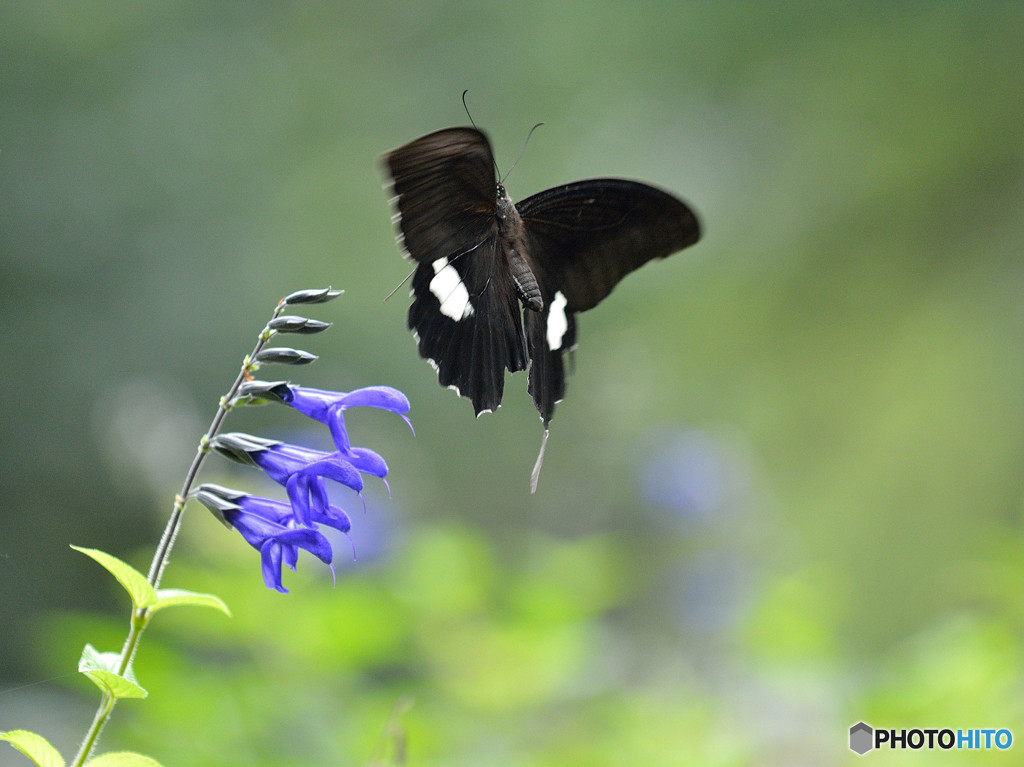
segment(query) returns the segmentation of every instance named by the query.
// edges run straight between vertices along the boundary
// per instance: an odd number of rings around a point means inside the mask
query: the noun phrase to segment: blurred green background
[[[144,751],[170,765],[366,765],[403,740],[413,765],[849,765],[858,760],[846,747],[847,728],[861,718],[879,727],[1006,727],[1024,739],[1024,486],[1024,3],[805,3],[542,3],[397,2],[355,3],[8,2],[0,6],[0,261],[4,325],[0,367],[5,392],[0,489],[0,727],[37,729],[70,755],[96,704],[90,685],[72,673],[83,642],[116,650],[124,634],[126,600],[99,568],[67,544],[100,547],[145,568],[197,439],[275,301],[291,290],[333,284],[346,296],[311,313],[337,325],[303,345],[323,357],[313,368],[264,372],[326,389],[388,383],[410,395],[416,437],[391,413],[351,412],[352,439],[388,457],[393,498],[373,486],[365,516],[351,494],[337,497],[354,515],[355,564],[340,541],[337,587],[324,567],[304,557],[285,597],[262,588],[256,553],[197,506],[190,512],[163,585],[218,592],[236,612],[233,620],[205,610],[162,615],[145,637],[136,670],[151,699],[121,704],[102,745]],[[556,417],[537,496],[527,486],[542,432],[521,374],[509,379],[502,410],[475,421],[469,403],[440,388],[405,329],[406,290],[381,303],[409,271],[394,243],[378,156],[428,131],[463,123],[462,90],[506,171],[534,122],[543,121],[507,184],[513,200],[588,175],[626,175],[674,190],[700,212],[706,235],[696,247],[630,275],[604,304],[581,317],[576,371]],[[268,407],[232,416],[228,428],[328,445],[293,413]],[[212,459],[202,479],[271,493],[259,477]],[[1014,754],[944,753],[946,764],[987,764]],[[873,764],[920,764],[920,754],[872,753]],[[0,764],[26,763],[4,745]]]

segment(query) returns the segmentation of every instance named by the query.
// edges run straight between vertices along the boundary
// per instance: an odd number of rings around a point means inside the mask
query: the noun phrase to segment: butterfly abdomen
[[[520,215],[502,185],[498,183],[497,191],[496,220],[508,259],[508,263],[518,296],[528,309],[537,312],[543,310],[544,303],[537,279],[527,259],[527,246],[525,226]]]

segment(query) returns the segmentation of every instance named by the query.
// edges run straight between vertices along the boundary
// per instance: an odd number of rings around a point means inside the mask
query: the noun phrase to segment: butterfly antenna
[[[507,177],[517,165],[524,153],[527,145],[533,132],[539,127],[545,124],[541,122],[536,124],[531,128],[521,149],[520,152],[512,166],[506,174],[502,177],[500,182],[503,183]]]
[[[545,428],[539,453],[534,467],[531,474],[531,494],[535,493],[538,485],[540,471],[542,466],[549,434],[549,429]]]
[[[391,298],[397,291],[401,287],[408,282],[415,272],[415,267],[382,301],[385,302]]]
[[[476,125],[473,119],[467,104],[466,100],[466,96],[468,92],[468,88],[462,92],[462,101],[466,114],[469,119],[471,124],[475,129],[479,130]]]
[[[474,121],[471,114],[466,101],[466,96],[468,92],[468,88],[462,92],[462,102],[466,113],[474,129],[479,130]],[[500,177],[500,171],[492,155],[492,163],[495,169],[495,175]]]

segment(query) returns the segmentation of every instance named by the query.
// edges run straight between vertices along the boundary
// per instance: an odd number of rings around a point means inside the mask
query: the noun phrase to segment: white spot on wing
[[[565,334],[568,329],[568,318],[566,312],[567,300],[562,291],[557,291],[553,299],[549,311],[547,325],[547,342],[550,349],[554,351],[559,350],[562,346]]]
[[[459,321],[472,315],[474,311],[470,301],[469,294],[458,273],[449,263],[445,256],[432,263],[435,274],[429,284],[429,289],[440,303],[440,311],[445,315],[454,320]]]

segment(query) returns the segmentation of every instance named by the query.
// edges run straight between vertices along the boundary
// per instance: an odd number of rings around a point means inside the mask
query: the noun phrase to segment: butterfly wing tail
[[[542,311],[523,310],[530,361],[528,390],[546,428],[549,424],[557,404],[564,396],[566,388],[566,375],[564,355],[573,351],[576,344],[576,331],[575,314],[566,308],[563,300],[557,292],[553,297],[547,297]]]

